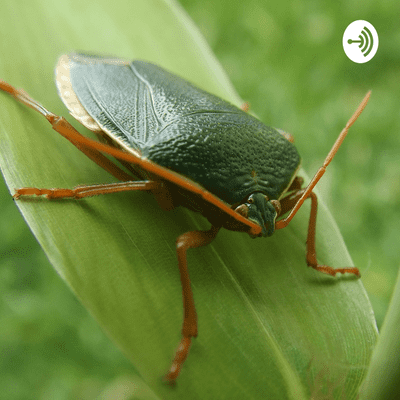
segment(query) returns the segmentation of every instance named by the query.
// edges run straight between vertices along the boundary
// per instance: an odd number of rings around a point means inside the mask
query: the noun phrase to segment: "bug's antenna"
[[[326,167],[329,165],[345,138],[347,134],[349,129],[357,119],[364,109],[367,104],[371,94],[371,91],[369,91],[364,98],[352,116],[347,123],[345,127],[341,132],[338,137],[327,156],[322,166],[318,170],[305,190],[303,194],[297,202],[291,211],[287,218],[276,222],[275,229],[281,229],[287,226],[291,220],[297,212],[303,203],[310,195],[313,189],[326,171]]]

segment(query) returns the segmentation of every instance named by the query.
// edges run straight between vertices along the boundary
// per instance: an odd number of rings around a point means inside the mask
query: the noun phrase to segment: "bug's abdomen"
[[[266,126],[256,119],[244,113],[225,113],[208,111],[187,115],[164,127],[157,135],[157,142],[150,143],[143,151],[143,155],[157,163],[192,179],[223,200],[230,204],[237,203],[254,191],[261,191],[267,194],[271,198],[278,198],[290,182],[300,163],[300,158],[295,147],[274,129]]]

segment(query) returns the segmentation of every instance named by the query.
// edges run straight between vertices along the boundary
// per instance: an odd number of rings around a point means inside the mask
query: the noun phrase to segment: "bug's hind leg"
[[[120,182],[107,184],[87,185],[81,185],[71,189],[60,188],[48,189],[42,189],[31,187],[26,187],[15,190],[14,198],[18,200],[20,196],[32,196],[34,195],[39,196],[43,195],[50,199],[72,198],[77,199],[105,194],[115,193],[125,191],[132,191],[136,190],[145,191],[152,191],[160,188],[161,183],[153,181],[128,181],[124,182]]]
[[[169,383],[174,383],[178,376],[182,366],[188,355],[190,349],[192,337],[196,337],[198,333],[197,320],[197,316],[187,265],[187,250],[191,248],[195,248],[207,245],[213,241],[221,227],[212,226],[208,231],[193,231],[187,232],[179,236],[176,242],[178,261],[182,286],[183,302],[184,315],[182,329],[182,338],[175,355],[174,359],[168,372],[165,377],[165,381]]]
[[[132,180],[134,178],[116,165],[93,146],[93,142],[82,135],[66,120],[62,117],[55,115],[44,107],[38,102],[30,97],[25,91],[16,88],[4,81],[0,80],[0,89],[14,97],[18,101],[31,108],[45,117],[51,124],[54,130],[55,130],[65,138],[67,139],[94,162],[114,176],[119,180],[124,181]],[[84,140],[85,142],[73,140],[75,136]]]

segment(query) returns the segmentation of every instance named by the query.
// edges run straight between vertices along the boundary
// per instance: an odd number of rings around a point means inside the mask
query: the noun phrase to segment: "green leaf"
[[[199,321],[199,337],[195,340],[176,387],[172,388],[163,384],[160,379],[168,369],[180,337],[182,314],[181,289],[175,251],[176,237],[189,230],[209,228],[203,216],[181,209],[164,213],[150,194],[138,192],[103,196],[80,201],[70,200],[22,199],[16,202],[26,220],[54,267],[113,340],[133,363],[148,387],[160,398],[302,399],[333,394],[353,398],[364,376],[377,334],[373,313],[361,281],[350,277],[331,278],[307,268],[304,259],[309,205],[303,207],[289,227],[276,233],[272,238],[253,240],[243,234],[223,230],[211,246],[190,251],[188,260]],[[53,112],[62,115],[66,112],[57,96],[53,76],[54,65],[59,55],[76,50],[150,60],[192,81],[201,87],[239,105],[241,101],[205,42],[184,11],[173,0],[57,2],[34,0],[15,10],[12,2],[2,5],[2,27],[9,39],[1,44],[0,78],[23,89]],[[44,118],[0,92],[0,149],[2,170],[10,190],[23,186],[71,188],[76,185],[112,182],[112,178],[52,130]],[[352,266],[352,262],[332,217],[320,200],[317,228],[317,251],[320,262],[336,267]],[[83,134],[93,136],[90,132],[73,122]]]
[[[400,347],[399,334],[398,330],[400,325],[400,269],[399,271],[396,284],[392,296],[391,300],[378,341],[375,347],[365,380],[361,386],[360,399],[365,400],[369,399],[380,400],[396,399],[400,398],[400,390],[399,386],[400,376]]]

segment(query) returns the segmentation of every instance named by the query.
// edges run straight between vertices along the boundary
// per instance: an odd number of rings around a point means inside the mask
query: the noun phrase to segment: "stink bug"
[[[54,129],[100,166],[122,182],[117,183],[83,186],[67,189],[40,189],[32,187],[17,188],[13,197],[18,200],[20,196],[43,195],[50,199],[61,198],[81,198],[110,193],[138,190],[151,192],[165,211],[180,205],[201,213],[212,223],[210,230],[186,232],[177,238],[176,248],[182,285],[184,314],[181,340],[165,380],[171,383],[175,381],[189,352],[192,338],[197,336],[197,318],[187,265],[186,250],[210,244],[221,228],[248,233],[252,237],[271,236],[275,230],[286,227],[307,198],[311,198],[311,211],[307,239],[306,259],[307,265],[326,274],[349,273],[360,276],[358,268],[335,268],[317,263],[315,247],[315,232],[317,209],[317,198],[313,190],[342,143],[349,129],[367,104],[370,94],[367,94],[338,137],[324,162],[307,187],[302,188],[303,180],[296,175],[300,167],[300,158],[290,135],[266,126],[251,115],[221,99],[202,90],[157,66],[146,62],[77,54],[61,55],[56,68],[56,82],[60,96],[74,118],[99,135],[100,142],[83,137],[65,119],[50,112],[23,91],[0,80],[0,89],[44,116]],[[112,155],[124,165],[125,171],[102,154]]]

